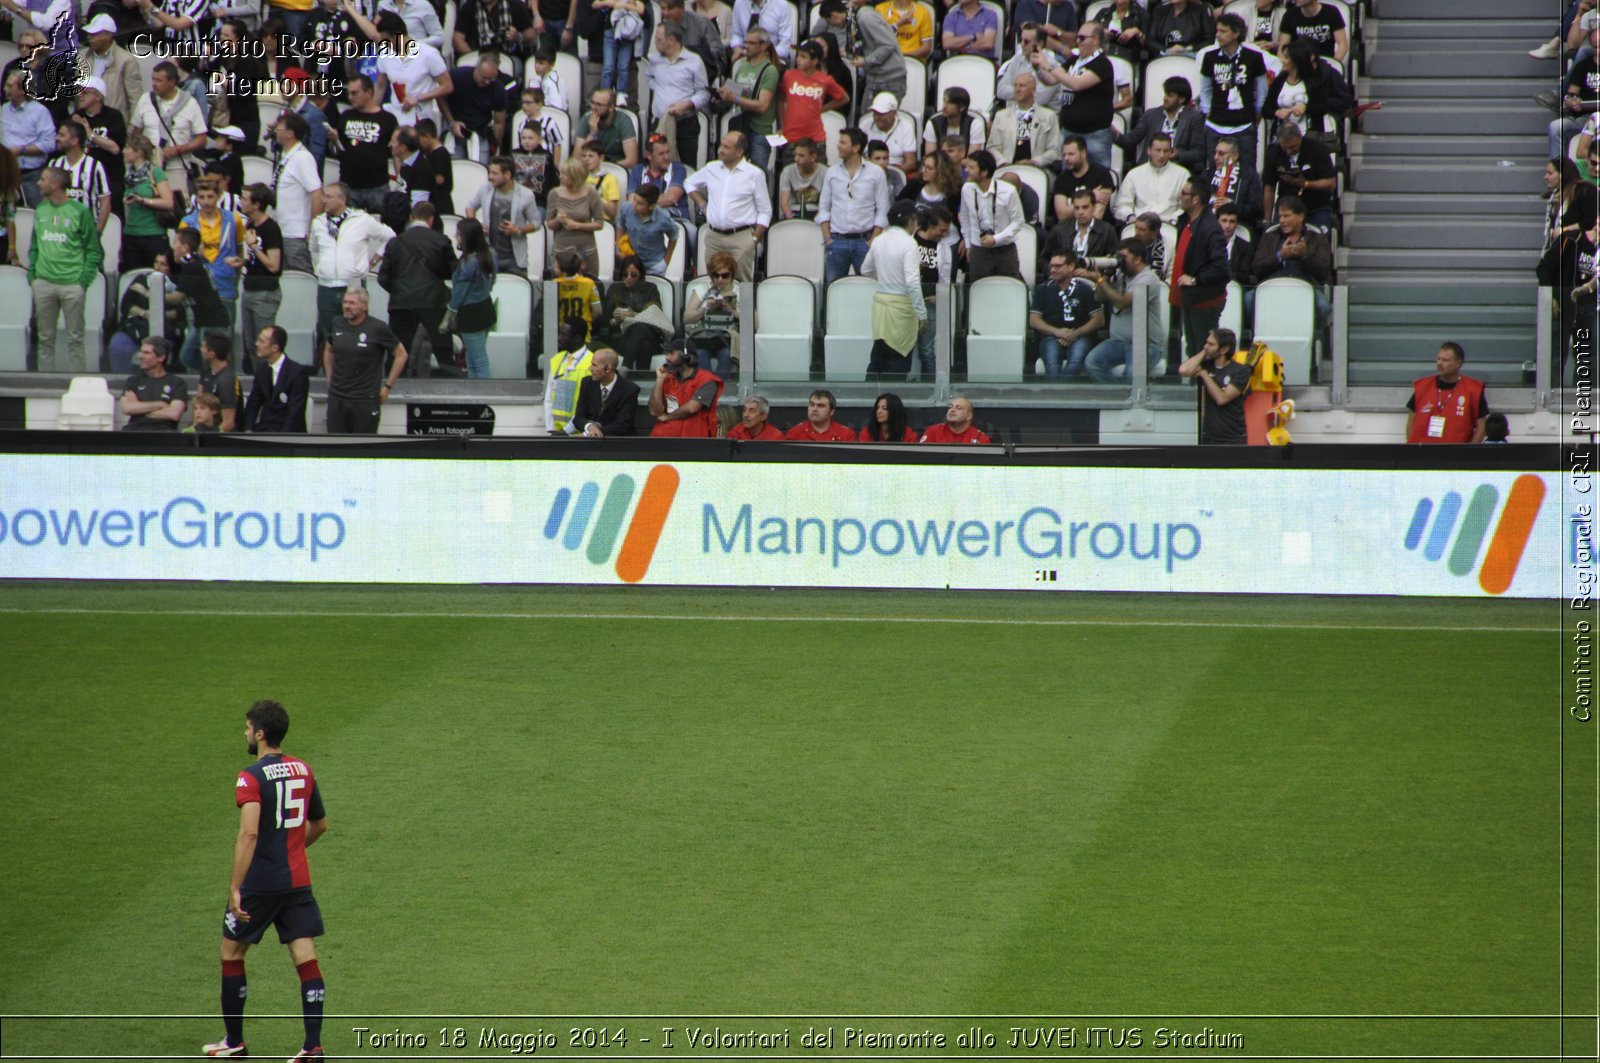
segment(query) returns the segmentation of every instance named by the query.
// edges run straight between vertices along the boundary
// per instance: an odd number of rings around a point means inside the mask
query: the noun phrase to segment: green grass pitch
[[[0,600],[0,809],[0,1014],[143,1015],[138,1019],[6,1019],[4,1054],[186,1056],[217,1035],[217,942],[235,828],[232,777],[245,763],[242,712],[258,696],[283,700],[293,721],[286,747],[317,770],[332,829],[309,853],[329,932],[318,945],[329,988],[328,1052],[356,1058],[350,1030],[365,1015],[936,1016],[1128,1016],[1548,1015],[1560,1011],[1559,607],[1557,603],[676,590],[284,588],[40,584],[7,586]],[[1506,1027],[1328,1020],[1251,1020],[1253,1045],[1284,1052],[1548,1052],[1548,1026],[1526,1026],[1530,1044],[1507,1043]],[[254,1056],[286,1058],[300,1045],[293,970],[273,934],[250,954],[247,1035]],[[371,1027],[437,1032],[446,1020],[378,1020]]]

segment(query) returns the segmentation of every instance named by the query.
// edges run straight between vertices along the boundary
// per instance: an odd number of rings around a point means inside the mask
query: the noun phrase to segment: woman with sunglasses
[[[620,354],[628,367],[638,370],[649,370],[652,357],[662,352],[661,334],[656,328],[642,323],[633,323],[635,318],[649,306],[661,307],[660,294],[653,282],[649,281],[642,261],[637,255],[629,254],[619,258],[617,269],[618,282],[611,285],[607,291],[604,302],[603,319],[607,340]]]
[[[702,366],[726,381],[737,349],[739,321],[738,287],[734,279],[737,262],[728,252],[718,252],[709,259],[707,268],[710,284],[703,292],[697,291],[691,296],[683,314],[684,325],[689,327],[688,344]]]

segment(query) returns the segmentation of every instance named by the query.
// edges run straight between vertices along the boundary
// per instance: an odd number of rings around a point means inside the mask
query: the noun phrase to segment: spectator
[[[464,0],[459,7],[451,42],[452,54],[460,56],[470,52],[492,52],[521,58],[533,54],[537,46],[539,31],[534,13],[525,0]]]
[[[1274,144],[1268,149],[1262,174],[1264,218],[1272,216],[1275,200],[1292,195],[1303,201],[1308,223],[1328,228],[1336,223],[1335,202],[1336,170],[1330,150],[1320,141],[1303,137],[1300,129],[1294,122],[1285,122],[1280,127]]]
[[[298,68],[292,68],[283,75],[282,84],[284,92],[284,115],[292,114],[305,120],[307,128],[304,142],[320,171],[326,161],[328,146],[328,117],[312,94],[313,88],[309,74]]]
[[[202,93],[217,92],[229,117],[224,123],[211,116],[211,106],[209,98],[199,102],[212,121],[213,135],[218,135],[222,126],[232,126],[240,131],[240,142],[250,146],[251,153],[257,153],[261,142],[261,122],[255,86],[268,77],[265,64],[253,54],[255,45],[245,46],[252,32],[241,19],[229,18],[217,25],[215,30],[217,54],[212,63],[209,82],[201,80]]]
[[[1086,358],[1095,344],[1095,338],[1104,326],[1105,318],[1097,303],[1095,285],[1077,275],[1077,256],[1069,247],[1053,252],[1048,261],[1049,281],[1035,287],[1028,325],[1039,337],[1039,352],[1045,363],[1045,376],[1052,379],[1083,376]]]
[[[779,82],[778,117],[781,129],[792,148],[804,140],[822,145],[827,137],[822,115],[824,111],[844,109],[849,101],[847,92],[836,80],[821,70],[822,46],[815,41],[806,41],[796,49],[796,68],[783,72]]]
[[[953,216],[945,206],[936,204],[931,206],[917,205],[917,230],[915,235],[923,301],[928,310],[929,327],[918,331],[917,348],[922,377],[925,381],[933,379],[936,371],[936,313],[939,285],[948,285],[952,279],[953,239],[951,235]]]
[[[67,370],[79,373],[85,369],[84,311],[87,292],[99,270],[103,255],[98,231],[86,206],[67,197],[67,173],[55,166],[45,168],[39,183],[41,198],[35,212],[33,235],[29,245],[28,277],[33,293],[33,307],[37,337],[37,364],[40,372],[54,371],[57,321],[64,317],[67,331]],[[92,372],[98,369],[98,351],[94,362],[86,367]]]
[[[1095,217],[1093,211],[1094,203],[1092,194],[1086,189],[1080,189],[1073,195],[1073,218],[1052,228],[1041,250],[1041,258],[1047,262],[1050,255],[1070,247],[1079,262],[1113,257],[1118,243],[1117,231],[1108,223]]]
[[[1245,24],[1239,16],[1229,13],[1218,19],[1215,32],[1216,47],[1207,49],[1199,56],[1200,106],[1206,117],[1207,155],[1214,151],[1217,139],[1231,134],[1237,142],[1239,158],[1254,160],[1256,156],[1257,141],[1256,124],[1262,114],[1268,86],[1268,78],[1264,58],[1260,52],[1244,46]]]
[[[439,11],[427,0],[378,0],[377,9],[380,19],[383,13],[398,13],[404,24],[404,33],[417,43],[433,48],[443,54],[451,47],[444,34]]]
[[[908,199],[922,210],[938,205],[943,206],[953,220],[959,215],[961,190],[963,183],[960,169],[941,151],[934,151],[924,155],[918,178],[910,182],[901,194],[901,198]],[[959,236],[951,237],[951,243],[958,242]]]
[[[1545,223],[1545,244],[1546,249],[1564,233],[1581,234],[1594,226],[1597,212],[1597,188],[1580,178],[1576,165],[1568,157],[1551,158],[1546,168],[1545,177],[1548,200]]]
[[[6,264],[15,265],[20,264],[17,245],[16,211],[22,206],[21,177],[15,154],[8,147],[0,146],[0,254]]]
[[[693,12],[716,26],[718,35],[724,41],[733,40],[732,8],[718,0],[693,0]]]
[[[827,170],[818,164],[822,153],[821,145],[811,140],[802,140],[794,143],[794,162],[783,169],[779,181],[779,215],[785,219],[814,220],[820,208],[820,199]],[[801,45],[800,54],[804,54],[805,45]]]
[[[506,88],[501,77],[499,56],[492,52],[483,55],[473,67],[456,67],[451,72],[452,93],[440,101],[445,123],[454,137],[454,158],[468,159],[469,137],[478,136],[478,162],[485,164],[504,141],[509,103]],[[520,2],[520,0],[498,0],[502,5]]]
[[[1324,287],[1332,281],[1332,252],[1327,236],[1308,226],[1305,204],[1295,196],[1286,196],[1277,203],[1278,224],[1266,230],[1259,239],[1253,272],[1257,282],[1279,276],[1300,278],[1315,286],[1314,301],[1318,328],[1327,322],[1332,304]]]
[[[1277,50],[1276,28],[1284,12],[1284,0],[1255,0],[1253,16],[1250,23],[1249,44],[1265,52],[1272,52]]]
[[[421,203],[431,202],[436,185],[434,169],[431,160],[423,151],[420,138],[414,127],[396,127],[392,138],[390,154],[394,162],[395,180],[399,193],[406,197],[408,208]]]
[[[187,326],[180,354],[183,366],[197,370],[200,366],[200,343],[203,331],[209,329],[227,330],[231,325],[228,309],[217,292],[207,263],[199,253],[201,238],[195,229],[182,229],[175,233],[173,239],[173,279],[187,314]]]
[[[520,129],[518,146],[511,156],[514,166],[516,182],[533,193],[536,202],[542,212],[547,204],[549,192],[558,182],[558,165],[552,152],[544,149],[542,131],[539,125],[531,123]]]
[[[371,80],[364,75],[357,74],[348,81],[347,90],[350,108],[342,112],[334,128],[335,136],[341,148],[340,163],[341,180],[349,187],[352,205],[371,213],[382,213],[385,194],[388,190],[391,149],[399,119],[379,105]]]
[[[918,441],[925,444],[987,444],[991,442],[990,437],[974,425],[974,407],[968,399],[958,396],[950,400],[944,422],[928,426]]]
[[[103,231],[111,210],[110,184],[104,167],[84,151],[85,133],[79,124],[69,121],[58,127],[55,142],[59,153],[49,161],[61,169],[67,177],[69,198],[85,206],[95,221],[97,231]]]
[[[619,259],[617,267],[618,282],[607,287],[604,303],[604,332],[609,342],[621,349],[627,364],[638,367],[648,367],[652,358],[661,351],[662,340],[672,332],[672,323],[661,306],[660,292],[648,278],[645,266],[636,254],[624,254]]]
[[[1060,164],[1062,147],[1061,135],[1056,114],[1045,106],[1037,105],[1035,92],[1038,79],[1031,73],[1025,72],[1016,77],[1014,102],[995,115],[987,142],[987,149],[1003,164],[1028,163],[1053,169]]]
[[[1204,392],[1200,413],[1200,440],[1203,445],[1247,445],[1248,436],[1242,399],[1248,392],[1251,373],[1249,366],[1234,360],[1237,340],[1232,330],[1216,328],[1207,334],[1203,346],[1179,366],[1178,373],[1184,379],[1198,379]]]
[[[126,195],[126,166],[122,151],[129,138],[123,112],[111,109],[105,102],[105,83],[99,78],[89,77],[82,82],[77,99],[77,110],[68,118],[82,129],[87,153],[104,169],[110,191],[110,205],[112,212],[122,217],[125,211],[124,202]]]
[[[415,129],[418,147],[423,153],[433,174],[433,188],[428,200],[434,207],[437,217],[456,213],[453,202],[453,156],[440,140],[434,119],[424,118],[418,120]]]
[[[1146,213],[1134,218],[1134,237],[1149,249],[1148,262],[1151,268],[1163,280],[1169,280],[1168,264],[1166,258],[1166,242],[1162,231],[1163,225],[1160,216],[1153,213]]]
[[[515,182],[515,163],[507,156],[497,156],[489,163],[487,183],[479,187],[464,211],[464,217],[478,219],[484,226],[494,256],[496,272],[528,277],[531,265],[528,255],[528,234],[537,231],[543,222],[533,192]]]
[[[657,205],[660,194],[660,187],[647,185],[630,195],[630,208],[622,211],[620,228],[633,252],[641,260],[644,271],[656,276],[665,276],[678,239],[678,225]]]
[[[1106,167],[1090,161],[1085,140],[1082,136],[1064,134],[1062,144],[1063,166],[1052,187],[1053,213],[1059,223],[1071,218],[1071,199],[1079,189],[1088,189],[1093,197],[1096,218],[1105,218],[1109,211],[1114,191],[1117,185],[1116,179]]]
[[[1160,132],[1169,136],[1179,164],[1192,173],[1204,167],[1207,158],[1206,149],[1205,122],[1200,113],[1191,107],[1192,89],[1187,77],[1173,76],[1163,82],[1163,107],[1146,109],[1128,132],[1117,137],[1117,143],[1131,153],[1136,165],[1147,161],[1150,141]]]
[[[150,163],[153,146],[141,133],[130,133],[124,147],[127,187],[124,207],[126,215],[123,232],[120,269],[124,272],[147,268],[153,264],[156,255],[165,252],[168,246],[167,232],[157,220],[156,210],[173,210],[175,203],[172,189],[163,169]]]
[[[887,180],[882,169],[866,161],[862,154],[867,138],[860,130],[845,129],[839,135],[839,163],[829,168],[824,179],[817,215],[825,247],[824,286],[854,271],[859,272],[868,253],[868,244],[878,236],[886,223],[890,200]]]
[[[858,128],[870,139],[879,139],[884,141],[895,164],[908,173],[914,170],[917,153],[916,127],[913,120],[899,111],[897,98],[888,92],[880,92],[873,98],[869,115],[862,118]]]
[[[213,176],[201,178],[196,187],[193,207],[180,223],[180,227],[194,229],[200,237],[200,252],[208,267],[214,287],[228,314],[227,328],[232,328],[236,314],[236,303],[238,296],[238,265],[247,221],[240,213],[220,208],[222,191],[219,178]]]
[[[1328,78],[1334,76],[1324,71],[1309,45],[1303,41],[1292,41],[1281,50],[1281,68],[1270,81],[1262,110],[1263,115],[1269,119],[1274,130],[1278,122],[1294,121],[1320,139],[1329,105]]]
[[[1149,18],[1143,7],[1132,0],[1114,0],[1110,8],[1100,14],[1106,30],[1106,52],[1113,57],[1127,60],[1137,68],[1142,64],[1148,45]]]
[[[941,44],[947,55],[976,55],[992,59],[999,57],[999,19],[992,10],[983,7],[978,0],[961,0],[945,16],[942,28]]]
[[[971,97],[967,90],[959,86],[952,86],[943,92],[941,110],[930,118],[925,125],[923,136],[923,152],[934,150],[947,135],[959,135],[968,145],[970,150],[976,150],[984,146],[987,135],[985,118],[970,111]]]
[[[711,373],[698,367],[694,354],[673,348],[657,371],[656,381],[648,403],[649,412],[656,422],[651,434],[660,437],[714,438],[717,433],[717,403],[723,388],[723,381]]]
[[[1011,24],[1017,28],[1029,21],[1040,27],[1041,36],[1047,39],[1052,50],[1068,53],[1075,47],[1078,24],[1077,6],[1069,0],[1019,0],[1012,13]]]
[[[577,321],[584,327],[578,339],[585,343],[589,340],[595,322],[601,312],[599,288],[595,281],[583,273],[584,262],[582,256],[573,250],[555,254],[554,262],[557,291],[558,317],[562,322]],[[574,349],[571,344],[563,343],[561,349]]]
[[[451,279],[457,264],[450,240],[432,227],[436,217],[430,203],[423,202],[412,207],[407,228],[387,242],[377,274],[377,282],[389,295],[390,328],[415,356],[407,363],[410,375],[427,375],[429,370],[427,355],[415,342],[419,327],[425,331],[432,354],[446,370],[453,368],[452,349],[440,326],[449,298],[446,282]]]
[[[1161,301],[1164,295],[1159,278],[1147,264],[1148,248],[1134,238],[1118,243],[1116,254],[1119,269],[1108,276],[1094,271],[1086,271],[1081,275],[1093,282],[1097,296],[1110,309],[1109,338],[1094,347],[1087,355],[1086,368],[1092,380],[1098,383],[1115,383],[1118,378],[1116,371],[1120,366],[1123,379],[1131,381],[1133,372],[1134,322],[1138,299],[1135,289],[1149,288],[1144,306],[1147,370],[1151,377],[1160,375],[1164,356],[1165,339],[1161,324]]]
[[[375,217],[348,205],[348,190],[339,182],[323,188],[323,214],[310,228],[310,244],[318,285],[318,333],[324,343],[337,327],[337,316],[349,307],[344,298],[346,291],[353,288],[362,290],[365,304],[364,282],[366,274],[377,266],[393,232]]]
[[[279,225],[270,215],[274,201],[271,189],[260,183],[246,186],[241,200],[246,224],[243,240],[243,251],[231,265],[243,275],[240,300],[241,336],[255,337],[274,324],[281,301],[280,276],[283,265],[283,238]]]
[[[1177,237],[1174,249],[1169,302],[1173,309],[1173,321],[1181,323],[1183,350],[1195,347],[1206,333],[1217,327],[1226,299],[1226,287],[1230,279],[1225,237],[1208,207],[1203,186],[1191,178],[1181,185],[1180,205],[1182,214],[1177,223]]]
[[[211,12],[204,0],[163,0],[158,7],[152,0],[139,0],[139,7],[147,24],[153,27],[159,26],[165,30],[165,42],[174,54],[181,54],[186,50],[190,56],[197,56],[208,27],[202,26]]]
[[[1600,48],[1600,26],[1590,33],[1589,54],[1574,63],[1566,79],[1557,118],[1549,124],[1548,157],[1564,156],[1568,141],[1582,132],[1587,117],[1600,109],[1600,60],[1593,49]]]
[[[834,419],[837,409],[836,399],[832,392],[824,389],[817,389],[809,395],[807,410],[807,419],[791,427],[784,435],[785,440],[808,442],[855,442],[859,437],[858,433],[846,425]]]
[[[603,88],[616,90],[620,102],[625,100],[630,89],[634,62],[645,28],[644,16],[647,10],[642,0],[593,0],[592,6],[597,16],[604,21],[601,84]]]
[[[605,224],[605,209],[599,191],[589,184],[589,173],[581,158],[569,158],[561,167],[561,184],[548,196],[549,211],[545,223],[547,229],[553,233],[552,252],[555,257],[568,252],[578,255],[582,272],[593,272],[598,264],[598,251],[595,235]]]
[[[533,75],[528,81],[529,87],[539,87],[544,92],[543,103],[554,111],[568,111],[568,88],[555,69],[556,50],[552,47],[542,46],[535,54],[533,64]],[[553,0],[565,7],[563,0]],[[547,0],[540,0],[541,6]]]
[[[932,55],[934,40],[934,26],[931,8],[918,0],[883,0],[874,6],[874,10],[886,20],[895,30],[900,51],[905,56],[927,62]]]
[[[221,431],[220,422],[223,412],[222,403],[216,395],[202,392],[196,395],[193,406],[193,419],[191,425],[180,429],[180,433],[193,434],[214,434]]]
[[[228,332],[206,331],[201,342],[202,361],[200,366],[196,413],[198,420],[198,401],[209,397],[218,404],[215,430],[230,432],[237,430],[243,402],[242,388],[237,374],[230,365],[232,340]]]
[[[637,411],[639,390],[638,386],[618,373],[618,353],[608,348],[594,352],[587,378],[580,382],[575,415],[566,426],[566,433],[591,438],[630,436],[634,434],[634,423]]]
[[[1014,187],[1005,182],[994,180],[995,159],[987,150],[972,153],[966,161],[966,181],[961,194],[960,222],[967,253],[969,280],[975,281],[988,276],[1022,276],[1015,242],[1025,222],[1019,196]]]
[[[1253,319],[1255,275],[1254,270],[1255,244],[1245,232],[1241,232],[1239,208],[1230,203],[1215,211],[1219,227],[1223,232],[1230,276],[1231,280],[1240,283],[1243,302],[1243,321],[1247,326]]]
[[[677,26],[683,30],[683,46],[702,60],[708,81],[715,81],[730,70],[725,41],[716,22],[697,12],[688,10],[684,0],[665,0],[660,5],[661,24]]]
[[[780,62],[787,64],[791,58],[791,51],[797,39],[794,11],[787,2],[780,0],[736,0],[732,7],[732,18],[730,34],[726,39],[735,42],[733,56],[735,60],[743,57],[742,45],[752,27],[758,26],[768,34],[773,52]]]
[[[1109,57],[1103,53],[1104,30],[1097,22],[1086,22],[1078,31],[1078,58],[1069,68],[1059,69],[1040,68],[1037,73],[1041,80],[1064,87],[1072,94],[1059,116],[1064,140],[1073,135],[1083,137],[1090,162],[1102,167],[1110,167],[1112,141],[1111,124],[1115,106],[1115,71]]]
[[[376,25],[377,37],[386,48],[379,52],[377,94],[381,100],[392,90],[394,96],[385,106],[396,118],[399,126],[415,126],[420,119],[427,118],[437,123],[441,116],[439,100],[449,97],[454,91],[453,76],[438,49],[413,35],[409,42],[403,41],[407,34],[406,22],[392,10],[379,13]],[[371,37],[372,25],[350,8],[353,17]]]
[[[1157,213],[1165,224],[1175,223],[1181,211],[1178,200],[1181,187],[1191,176],[1186,169],[1172,161],[1174,153],[1170,136],[1160,132],[1150,140],[1149,161],[1130,170],[1113,199],[1111,215],[1126,224],[1139,214],[1149,212]]]
[[[851,9],[846,0],[824,0],[816,9],[817,16],[812,25],[810,32],[811,39],[826,38],[832,55],[839,56],[852,50]]]
[[[286,34],[296,40],[307,40],[307,31],[311,23],[315,0],[269,0],[264,10],[272,16],[268,21],[277,21],[284,27]]]
[[[699,363],[702,359],[708,368],[725,380],[731,372],[733,361],[737,358],[739,331],[739,290],[734,277],[735,263],[732,254],[720,252],[711,256],[707,264],[707,274],[710,282],[706,290],[692,292],[682,315],[684,326],[688,330],[687,347]]]
[[[377,434],[382,404],[387,400],[395,381],[404,371],[409,356],[405,348],[385,321],[369,316],[368,294],[362,287],[353,287],[344,292],[341,306],[342,312],[323,348],[323,362],[329,379],[326,412],[327,431],[331,434]]]
[[[742,408],[741,422],[729,432],[727,438],[742,441],[765,441],[780,440],[784,438],[784,433],[769,423],[770,403],[764,396],[752,395],[744,401]]]
[[[1485,420],[1485,432],[1482,442],[1486,444],[1504,444],[1509,443],[1509,425],[1506,417],[1503,413],[1494,412],[1487,414]]]
[[[453,272],[448,304],[449,325],[446,330],[460,334],[463,344],[468,378],[485,379],[492,375],[487,353],[487,337],[497,321],[497,310],[492,298],[496,273],[495,258],[482,224],[475,219],[463,219],[457,227],[456,240],[460,255]],[[442,348],[448,355],[449,345]],[[441,364],[448,359],[440,357]]]
[[[632,115],[617,110],[616,91],[603,88],[590,93],[591,110],[579,118],[573,135],[575,141],[598,140],[606,159],[628,169],[639,163],[638,134]]]
[[[521,90],[521,108],[512,118],[510,138],[513,149],[520,145],[522,129],[532,125],[539,131],[543,147],[550,153],[552,162],[559,165],[564,141],[560,126],[553,114],[546,110],[543,90],[536,86]]]
[[[1053,111],[1059,110],[1063,90],[1043,72],[1059,70],[1061,61],[1054,51],[1043,46],[1045,35],[1036,22],[1025,22],[1019,27],[1017,49],[998,69],[996,81],[996,100],[1003,104],[1012,102],[1016,98],[1015,81],[1021,74],[1026,73],[1035,78],[1035,96],[1037,105]]]
[[[1252,162],[1240,158],[1237,142],[1231,136],[1218,139],[1212,154],[1212,166],[1201,175],[1199,181],[1202,191],[1208,190],[1211,210],[1216,211],[1226,204],[1234,204],[1246,225],[1259,226],[1260,219],[1259,208],[1263,198],[1261,180]]]
[[[57,143],[56,125],[49,110],[28,95],[26,87],[27,74],[17,71],[7,76],[3,85],[7,103],[0,110],[0,142],[17,156],[22,178],[22,189],[25,205],[31,208],[37,208],[41,202],[40,177]]]
[[[730,82],[715,91],[720,106],[736,112],[732,121],[750,137],[750,159],[759,169],[768,170],[771,148],[768,137],[777,132],[779,109],[777,98],[782,72],[773,60],[768,34],[758,26],[746,32],[743,57],[734,65]],[[680,145],[679,156],[694,159],[696,152],[684,152]]]
[[[891,163],[888,146],[882,140],[870,140],[866,149],[867,161],[878,167],[885,175],[891,200],[900,198],[908,183],[906,172]]]
[[[848,0],[854,11],[855,40],[854,61],[860,76],[859,92],[863,98],[872,99],[887,91],[896,101],[906,94],[907,74],[896,32],[872,6],[870,0]]]
[[[149,337],[140,344],[137,357],[138,370],[125,381],[119,405],[122,413],[129,418],[123,430],[176,432],[188,404],[188,388],[182,378],[167,371],[166,364],[171,349],[168,341],[160,337]]]
[[[78,50],[78,67],[86,76],[79,86],[86,86],[90,80],[99,79],[99,90],[104,106],[113,110],[120,116],[127,115],[131,106],[144,95],[142,69],[130,52],[116,41],[117,25],[109,15],[99,15],[89,19],[83,30],[87,44]]]
[[[1341,65],[1345,62],[1349,48],[1348,32],[1345,19],[1339,9],[1318,0],[1289,0],[1288,9],[1281,21],[1278,33],[1279,51],[1296,40],[1307,43],[1316,54],[1337,60]]]
[[[741,133],[729,133],[721,139],[717,162],[709,164],[692,175],[684,186],[704,210],[709,228],[705,246],[709,256],[724,250],[735,256],[739,281],[753,281],[756,245],[764,236],[771,222],[771,205],[764,173],[746,160],[746,141]]]
[[[1010,184],[1017,193],[1025,221],[1036,229],[1042,220],[1041,204],[1038,196],[1031,186],[1024,181],[1020,173],[1013,171],[1000,176],[998,180]]]
[[[1406,400],[1405,437],[1407,443],[1483,443],[1490,404],[1481,380],[1462,375],[1461,368],[1467,357],[1460,344],[1445,342],[1434,357],[1435,376],[1425,376],[1411,385],[1411,398]]]
[[[276,200],[277,219],[283,233],[285,269],[313,272],[309,234],[313,219],[323,214],[324,208],[320,169],[303,142],[308,129],[305,120],[298,115],[284,114],[275,126],[275,136],[280,152],[274,173],[273,189]],[[134,180],[130,172],[130,187]]]
[[[669,137],[675,145],[679,159],[693,162],[699,154],[700,126],[699,113],[709,105],[709,92],[707,72],[700,57],[685,48],[683,30],[680,26],[664,24],[657,28],[655,38],[658,54],[649,60],[648,77],[651,94],[651,110],[656,129]],[[776,69],[772,73],[775,86]]]
[[[858,437],[860,442],[891,443],[916,443],[919,437],[917,432],[908,425],[904,404],[900,397],[892,393],[884,393],[875,398],[872,415],[860,431]]]
[[[917,210],[911,203],[899,201],[889,210],[887,226],[873,242],[861,266],[861,275],[875,278],[877,282],[872,309],[872,331],[874,341],[867,371],[869,379],[893,376],[904,380],[910,373],[912,352],[917,348],[919,335],[930,327],[931,319],[923,296],[922,275],[922,253],[911,231],[917,224]]]
[[[239,192],[244,188],[243,163],[237,149],[243,141],[243,133],[235,126],[228,125],[214,130],[214,155],[203,166],[204,176],[212,178],[218,184],[219,208],[239,212]]]
[[[664,210],[682,225],[688,239],[688,252],[692,256],[696,247],[694,218],[684,188],[689,172],[682,163],[671,161],[672,147],[668,139],[660,134],[651,134],[647,141],[644,161],[629,171],[628,192],[633,192],[646,185],[656,186],[660,192],[658,207]]]
[[[1152,16],[1147,47],[1150,56],[1182,54],[1193,54],[1210,42],[1214,34],[1213,17],[1209,5],[1193,0],[1168,0],[1158,7]]]

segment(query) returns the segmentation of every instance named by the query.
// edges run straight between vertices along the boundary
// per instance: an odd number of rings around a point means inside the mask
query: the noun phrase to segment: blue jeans
[[[746,134],[749,148],[748,153],[749,161],[759,169],[767,170],[771,158],[772,148],[765,135]]]
[[[916,346],[916,351],[920,364],[922,381],[932,381],[936,374],[936,304],[932,299],[925,297],[930,317],[927,327],[919,331]]]
[[[1131,352],[1133,344],[1129,341],[1109,339],[1094,347],[1088,354],[1086,363],[1089,376],[1097,383],[1132,382]],[[1150,342],[1147,346],[1148,367],[1153,375],[1164,355],[1160,342]],[[1122,369],[1122,376],[1115,373],[1118,368]]]
[[[866,237],[845,238],[835,236],[825,249],[825,287],[835,281],[850,274],[853,270],[858,273],[867,254],[869,245]]]
[[[1062,342],[1051,336],[1042,336],[1039,342],[1039,352],[1045,363],[1045,373],[1048,378],[1074,377],[1082,375],[1084,363],[1093,345],[1091,338],[1082,335],[1066,347],[1067,358],[1065,368],[1062,364]]]
[[[491,377],[490,367],[487,352],[487,331],[459,333],[463,342],[469,379],[486,379]]]
[[[618,93],[626,94],[629,90],[636,41],[617,41],[609,28],[605,33],[603,43],[602,88],[615,88]]]
[[[716,343],[704,343],[691,338],[691,343],[700,367],[716,375],[726,381],[731,373],[731,348],[725,339]]]
[[[1582,131],[1588,115],[1575,115],[1568,113],[1550,122],[1548,134],[1548,158],[1558,158],[1565,155],[1568,142]]]
[[[286,34],[294,40],[293,52],[298,55],[305,55],[306,45],[310,43],[307,32],[312,13],[310,9],[302,11],[271,5],[269,14],[280,18],[284,21]]]
[[[1087,147],[1089,160],[1093,163],[1109,168],[1111,165],[1112,133],[1109,127],[1098,132],[1077,134],[1084,137]],[[1063,129],[1062,134],[1063,138],[1073,135],[1074,131]]]

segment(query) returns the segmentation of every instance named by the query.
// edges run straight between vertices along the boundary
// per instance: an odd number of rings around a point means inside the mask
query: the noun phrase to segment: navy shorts
[[[285,892],[261,893],[241,893],[241,905],[250,918],[248,922],[242,923],[235,919],[230,909],[225,909],[223,920],[223,935],[226,939],[253,945],[259,943],[269,926],[276,925],[280,942],[286,943],[295,939],[319,937],[324,933],[323,920],[317,903],[310,889]]]

